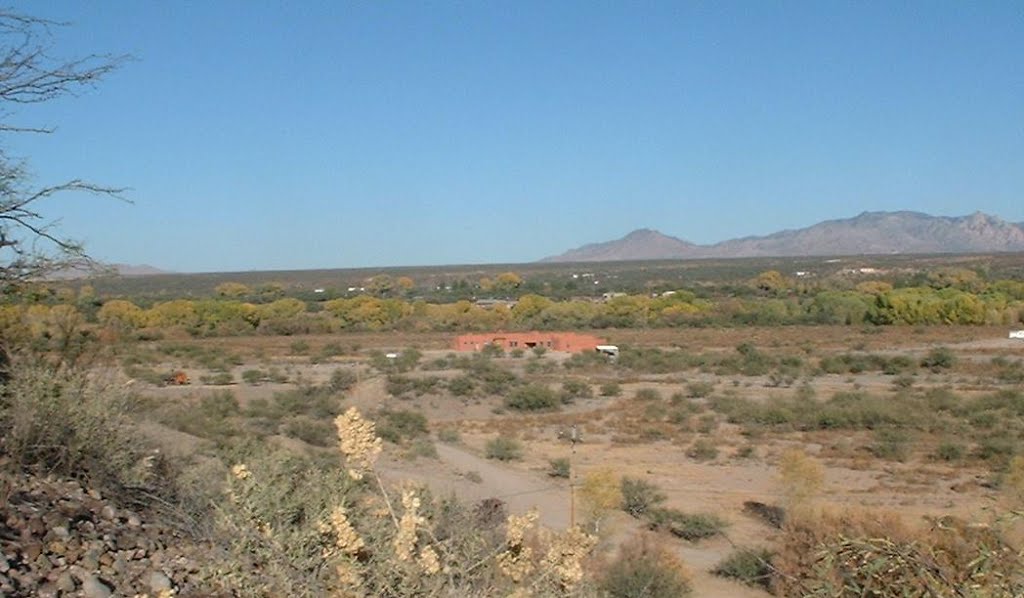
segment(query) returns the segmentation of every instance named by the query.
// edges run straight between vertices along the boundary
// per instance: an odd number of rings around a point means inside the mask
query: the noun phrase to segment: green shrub
[[[571,472],[569,458],[557,458],[549,461],[549,467],[548,475],[552,477],[561,478],[569,478]]]
[[[682,351],[674,350],[664,350],[656,348],[622,348],[617,364],[621,367],[635,372],[652,373],[670,373],[683,371],[692,367],[694,363],[690,356]]]
[[[379,410],[376,416],[376,429],[378,436],[387,441],[396,444],[403,444],[417,438],[428,435],[427,419],[422,413],[406,410]]]
[[[293,355],[305,355],[309,352],[310,348],[308,341],[302,340],[294,340],[290,345],[290,353]]]
[[[696,541],[718,535],[728,526],[723,520],[712,514],[688,514],[675,509],[665,508],[655,508],[649,510],[645,518],[653,529],[668,531],[674,535],[689,541]]]
[[[1002,436],[987,436],[980,440],[975,455],[982,460],[998,462],[1007,460],[1014,455],[1017,449],[1017,443],[1014,439]]]
[[[438,459],[439,457],[435,444],[427,436],[421,436],[412,440],[409,444],[407,455],[413,458],[421,457],[434,459]]]
[[[504,357],[505,352],[503,348],[499,345],[488,343],[483,346],[479,353],[488,357],[492,357],[497,358]]]
[[[563,403],[570,403],[577,399],[588,399],[593,397],[593,390],[589,384],[580,380],[567,380],[563,382],[561,392],[561,399]]]
[[[600,581],[600,589],[610,598],[677,598],[690,595],[692,590],[688,576],[682,564],[669,549],[645,535],[628,542],[620,549],[617,559],[603,568],[603,575]]]
[[[442,442],[453,444],[461,441],[461,437],[458,429],[453,427],[445,427],[438,430],[437,435],[438,439]]]
[[[561,403],[559,396],[552,390],[546,386],[538,384],[532,384],[514,389],[504,400],[504,404],[507,408],[523,411],[549,410],[558,407]]]
[[[717,458],[719,452],[717,447],[710,441],[706,439],[698,439],[690,446],[686,453],[688,457],[697,461],[708,461]]]
[[[870,446],[871,453],[877,457],[883,459],[899,461],[904,461],[908,458],[911,444],[906,431],[886,428],[876,431],[874,441]]]
[[[125,368],[125,374],[130,378],[141,381],[154,386],[166,386],[168,378],[173,377],[173,371],[159,371],[153,368],[141,366],[130,366]]]
[[[325,447],[330,447],[337,444],[337,432],[332,422],[328,420],[317,420],[305,415],[300,415],[285,419],[281,424],[280,432],[286,436],[300,440],[314,446]]]
[[[331,391],[336,392],[345,392],[352,388],[357,382],[357,374],[349,369],[343,368],[336,368],[332,373],[328,385]]]
[[[621,387],[618,383],[612,382],[601,384],[600,389],[600,395],[603,397],[616,397],[621,395]]]
[[[486,458],[502,461],[507,461],[518,460],[522,458],[522,448],[520,443],[515,439],[505,436],[499,436],[487,442],[485,452]]]
[[[692,382],[687,385],[687,396],[691,398],[703,398],[709,396],[714,389],[714,384],[706,382]]]
[[[736,580],[748,585],[769,590],[773,570],[771,564],[773,553],[767,549],[738,548],[716,566],[712,571],[715,575]]]
[[[236,416],[240,415],[240,408],[237,399],[231,391],[221,390],[208,395],[203,396],[196,401],[188,401],[176,402],[168,407],[162,418],[163,422],[174,429],[202,438],[222,442],[226,439],[236,436],[240,433],[239,423]]]
[[[936,448],[935,455],[936,458],[943,461],[957,461],[963,458],[966,452],[965,447],[961,444],[953,442],[943,442]]]
[[[389,394],[398,398],[408,398],[408,395],[420,396],[436,392],[443,382],[441,378],[428,376],[424,377],[403,376],[395,374],[392,374],[387,376],[386,389]]]
[[[935,372],[945,369],[951,369],[954,365],[956,361],[956,357],[950,349],[945,347],[938,347],[930,351],[920,362],[921,367],[930,369]]]
[[[340,412],[340,403],[338,398],[330,391],[321,387],[306,385],[296,388],[275,392],[272,397],[273,409],[280,417],[303,414],[316,419],[331,419]]]
[[[449,392],[454,396],[463,397],[471,395],[476,390],[476,385],[473,379],[467,376],[462,376],[450,379],[447,386]]]
[[[222,386],[234,384],[234,378],[229,372],[219,372],[200,376],[200,382],[207,385]]]
[[[636,391],[635,397],[637,400],[648,401],[652,401],[659,400],[661,397],[660,393],[655,389],[651,388],[644,388]]]
[[[337,356],[344,355],[345,351],[343,347],[338,342],[329,342],[324,345],[319,354],[322,360],[325,360]]]
[[[8,369],[10,378],[0,390],[0,450],[17,467],[83,479],[100,488],[146,487],[158,483],[157,469],[146,466],[146,458],[151,456],[150,448],[129,417],[137,403],[137,398],[121,386],[107,386],[92,380],[83,373],[52,370],[48,368],[18,365]]]
[[[244,382],[251,385],[257,385],[270,379],[267,373],[259,369],[247,369],[242,372],[241,377]]]
[[[696,431],[703,434],[709,434],[718,428],[719,422],[718,417],[715,415],[710,413],[701,416],[698,420],[697,429]]]
[[[657,485],[640,479],[626,476],[622,478],[620,487],[623,501],[622,508],[625,512],[636,518],[642,518],[651,510],[655,508],[666,500],[666,496]]]

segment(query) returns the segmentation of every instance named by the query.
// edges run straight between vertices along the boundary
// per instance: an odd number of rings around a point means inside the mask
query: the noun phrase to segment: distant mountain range
[[[908,211],[892,212],[865,212],[853,218],[825,221],[806,228],[782,231],[765,236],[754,236],[724,241],[710,245],[699,245],[649,229],[636,230],[617,240],[585,245],[556,256],[544,258],[541,262],[590,262],[665,259],[884,254],[1024,252],[1024,223],[1011,223],[1000,218],[979,212],[963,217],[943,217]]]
[[[104,264],[93,267],[85,266],[70,268],[50,273],[46,278],[52,280],[68,280],[86,278],[100,274],[114,274],[125,277],[136,277],[171,273],[145,264],[136,265],[128,264]]]

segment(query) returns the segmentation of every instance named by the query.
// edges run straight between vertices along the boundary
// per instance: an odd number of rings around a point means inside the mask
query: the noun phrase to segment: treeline
[[[23,301],[0,306],[0,334],[9,342],[17,340],[70,344],[80,335],[99,334],[111,338],[154,338],[169,330],[182,330],[194,336],[220,336],[258,334],[276,335],[395,330],[444,332],[531,329],[580,329],[812,324],[881,325],[1018,325],[1024,322],[1024,281],[998,281],[974,292],[954,287],[920,286],[896,289],[885,283],[863,283],[855,289],[794,292],[765,289],[758,295],[701,298],[685,290],[657,296],[621,295],[602,302],[583,299],[557,301],[538,295],[525,295],[512,305],[481,305],[468,301],[441,303],[366,295],[322,301],[303,301],[289,296],[264,303],[252,303],[226,297],[197,300],[181,299],[159,302],[145,308],[125,299],[100,300],[95,297],[66,297],[67,302],[32,303]]]

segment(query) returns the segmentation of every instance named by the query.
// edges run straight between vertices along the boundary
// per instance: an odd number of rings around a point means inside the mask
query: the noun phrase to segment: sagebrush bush
[[[343,368],[336,368],[332,373],[328,384],[330,389],[335,392],[344,392],[352,388],[357,383],[357,375],[351,370]]]
[[[557,408],[561,404],[561,400],[557,393],[546,386],[538,384],[532,384],[514,389],[504,400],[504,405],[509,408],[524,411],[549,410]]]
[[[9,368],[10,378],[0,389],[0,450],[17,466],[42,472],[83,479],[98,487],[120,488],[145,486],[157,483],[153,453],[129,415],[138,403],[138,398],[122,385],[97,380],[79,372],[40,366],[20,365]]]
[[[719,452],[717,447],[708,439],[698,439],[687,449],[686,454],[688,457],[697,461],[708,461],[717,458]]]
[[[1024,555],[1008,539],[1001,525],[977,525],[951,518],[934,521],[930,530],[912,530],[903,525],[895,516],[877,512],[844,511],[837,513],[807,513],[787,521],[777,556],[771,561],[777,572],[771,581],[774,594],[784,596],[834,596],[840,598],[871,595],[883,598],[911,596],[977,596],[1008,598],[1024,595]]]
[[[488,459],[493,459],[501,461],[507,461],[518,460],[522,458],[522,446],[516,439],[505,436],[499,436],[487,442],[485,449],[485,454]]]
[[[603,567],[604,572],[600,582],[600,589],[610,598],[676,598],[690,595],[692,591],[690,576],[680,561],[666,545],[647,535],[641,535],[623,545],[616,560]]]
[[[657,485],[638,478],[624,477],[621,480],[622,509],[633,517],[642,518],[651,510],[663,503],[667,498]]]
[[[549,466],[548,475],[552,477],[561,478],[569,478],[571,473],[570,462],[568,458],[557,458],[549,461]]]
[[[773,553],[766,549],[744,548],[738,548],[714,567],[712,571],[715,575],[739,581],[748,585],[769,589],[773,570],[771,563]]]
[[[403,444],[428,434],[427,419],[422,413],[409,410],[389,410],[383,409],[378,411],[375,419],[377,432],[380,437],[389,442],[396,444]]]
[[[691,514],[670,508],[652,508],[646,512],[645,517],[652,529],[667,531],[676,536],[689,541],[696,541],[720,534],[727,526],[726,522],[715,515],[704,513]]]

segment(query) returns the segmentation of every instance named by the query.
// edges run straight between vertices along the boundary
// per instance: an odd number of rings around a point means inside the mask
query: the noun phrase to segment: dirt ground
[[[556,529],[569,526],[571,507],[569,481],[547,476],[550,459],[572,458],[575,481],[600,468],[612,468],[617,475],[639,477],[659,485],[668,497],[666,505],[690,512],[712,512],[729,522],[725,535],[696,543],[674,543],[692,573],[696,596],[721,597],[766,596],[763,592],[711,575],[711,569],[737,546],[771,546],[777,531],[742,512],[745,500],[776,504],[783,500],[776,463],[782,451],[794,445],[819,458],[826,468],[825,486],[816,500],[827,506],[883,509],[899,514],[906,522],[924,522],[924,517],[952,514],[972,518],[996,498],[986,485],[987,472],[976,467],[910,460],[903,463],[845,456],[842,447],[857,440],[856,435],[839,432],[798,432],[761,438],[746,438],[737,426],[722,422],[713,432],[720,452],[716,457],[702,462],[687,456],[684,445],[693,437],[624,441],[609,430],[638,390],[651,387],[666,397],[694,382],[706,382],[752,401],[793,394],[793,387],[772,387],[764,377],[720,376],[695,372],[684,375],[637,375],[623,381],[621,397],[583,399],[554,414],[522,415],[503,411],[497,398],[467,400],[438,393],[404,400],[388,395],[384,376],[373,373],[359,353],[313,364],[301,356],[287,356],[295,337],[206,339],[197,343],[247,355],[253,351],[289,372],[289,383],[252,385],[236,383],[230,387],[243,405],[293,386],[296,379],[322,385],[337,367],[349,368],[360,377],[345,402],[369,413],[382,407],[416,410],[424,414],[435,432],[443,427],[459,430],[459,442],[436,442],[437,458],[401,459],[396,451],[388,451],[382,465],[383,475],[391,481],[412,480],[472,502],[492,497],[502,499],[513,513],[539,508],[542,523]],[[783,327],[779,328],[607,331],[603,335],[615,344],[639,346],[678,347],[691,351],[732,351],[744,341],[768,351],[801,354],[854,350],[918,356],[942,345],[969,361],[1001,356],[1011,359],[1024,358],[1024,342],[1006,338],[1006,328],[915,328]],[[421,364],[449,354],[450,335],[389,333],[302,338],[313,352],[330,342],[367,349],[399,350],[413,346],[423,352]],[[883,393],[891,391],[893,377],[869,373],[817,376],[808,382],[820,396],[847,389]],[[525,448],[523,460],[507,463],[485,459],[485,443],[501,432],[518,438]],[[961,374],[948,376],[923,374],[918,383],[974,392],[974,381]],[[214,390],[195,383],[186,387],[149,388],[146,393],[165,401]],[[621,513],[610,519],[609,547],[638,529],[638,523]],[[524,376],[524,359],[503,358],[495,362]],[[582,432],[582,441],[572,449],[564,434],[575,423]],[[452,370],[410,373],[447,378],[458,374]],[[541,359],[559,362],[568,356],[550,353]],[[186,368],[194,381],[203,374],[200,368]],[[567,375],[560,367],[544,379]]]

